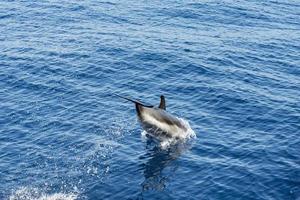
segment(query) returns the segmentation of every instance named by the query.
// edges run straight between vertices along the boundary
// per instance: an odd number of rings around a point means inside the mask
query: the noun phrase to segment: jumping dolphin
[[[151,136],[155,139],[161,141],[167,138],[184,139],[184,134],[187,130],[184,124],[177,118],[166,111],[166,103],[165,98],[162,94],[160,97],[160,103],[158,107],[155,107],[151,105],[146,105],[138,101],[125,97],[115,94],[115,95],[119,97],[135,103],[135,106],[138,118],[144,130]]]

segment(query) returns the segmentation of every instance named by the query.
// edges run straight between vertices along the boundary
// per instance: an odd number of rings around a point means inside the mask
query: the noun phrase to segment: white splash
[[[9,200],[76,200],[78,196],[78,194],[72,193],[59,193],[47,194],[43,192],[36,188],[22,187],[21,188],[15,191],[9,196]]]
[[[180,130],[180,132],[173,135],[180,135],[180,137],[174,138],[176,137],[168,138],[160,138],[159,145],[162,149],[166,149],[173,145],[185,143],[196,137],[196,133],[194,131],[191,127],[188,121],[184,119],[177,117],[178,120],[183,124],[186,129],[186,131]],[[142,136],[142,140],[145,141],[147,140],[147,134],[149,134],[145,131],[144,130],[141,134]]]

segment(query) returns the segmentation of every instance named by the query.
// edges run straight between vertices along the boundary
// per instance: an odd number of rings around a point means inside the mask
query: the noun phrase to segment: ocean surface
[[[230,200],[237,199],[300,200],[300,0],[229,0],[179,1],[175,0],[157,1],[136,0],[118,1],[90,1],[24,0],[20,1],[2,0],[0,4],[0,200],[28,200],[143,199]],[[188,123],[196,136],[180,144],[172,144],[166,149],[152,143],[141,136],[143,131],[136,117],[134,105],[112,95],[112,93],[128,96],[149,104],[158,105],[160,95],[165,95],[168,111]]]

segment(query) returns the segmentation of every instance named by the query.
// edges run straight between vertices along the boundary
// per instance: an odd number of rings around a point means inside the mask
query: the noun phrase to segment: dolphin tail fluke
[[[135,105],[136,111],[138,116],[141,117],[141,113],[142,113],[143,106],[137,103],[135,103]]]
[[[140,106],[152,108],[154,106],[148,105],[146,105],[136,100],[130,99],[132,98],[122,96],[117,94],[113,94],[121,98],[134,103],[137,105],[135,106]]]

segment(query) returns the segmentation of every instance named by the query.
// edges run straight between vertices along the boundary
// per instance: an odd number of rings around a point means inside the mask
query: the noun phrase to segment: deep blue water
[[[0,199],[191,199],[224,200],[241,199],[300,200],[300,1],[272,0],[178,1],[174,0],[158,1],[57,1],[53,0],[33,1],[4,1],[0,3]],[[198,137],[184,146],[164,150],[149,144],[141,138],[142,130],[135,116],[134,105],[111,96],[112,92],[127,95],[157,106],[161,93],[166,96],[168,111],[188,121]]]

